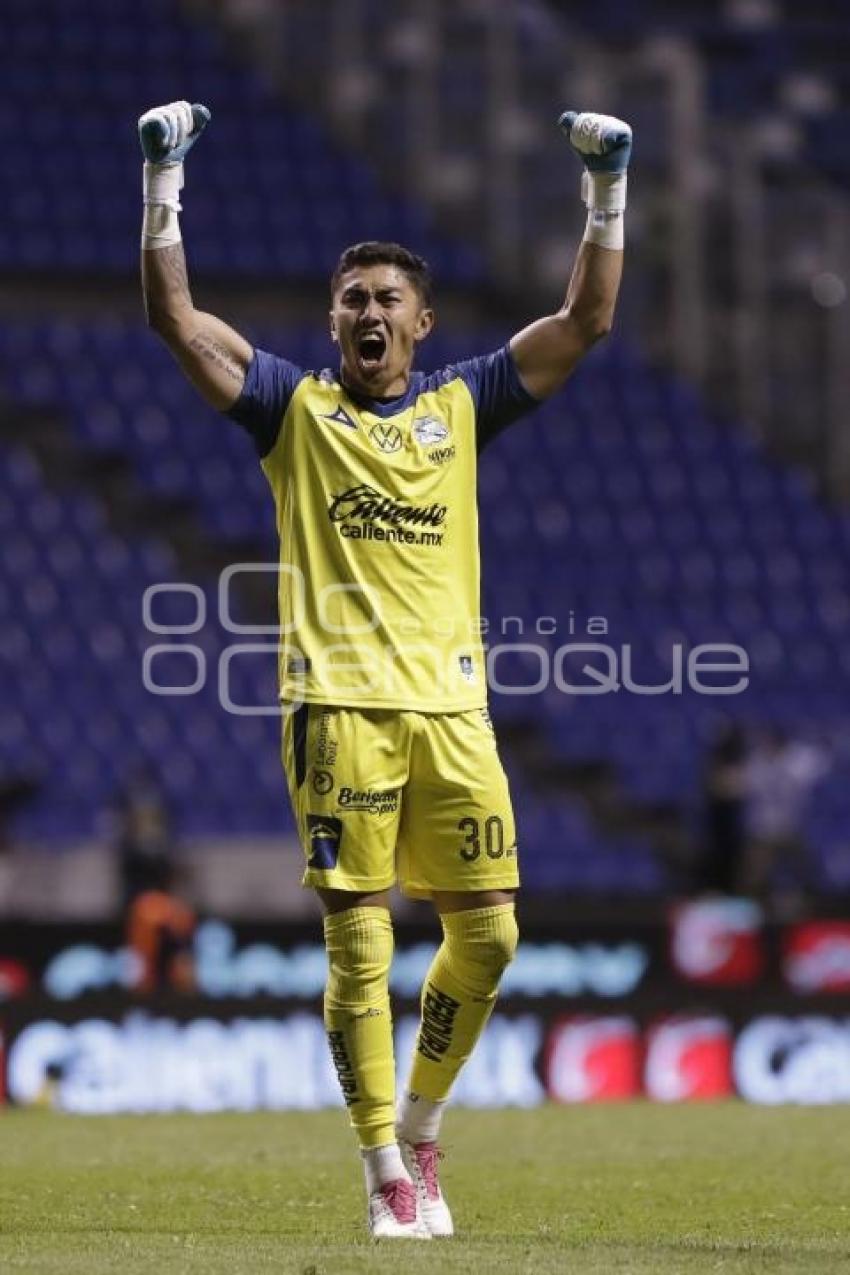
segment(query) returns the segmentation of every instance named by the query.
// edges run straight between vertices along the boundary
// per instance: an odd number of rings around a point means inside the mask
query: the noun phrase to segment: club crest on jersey
[[[332,414],[322,414],[321,419],[340,424],[352,430],[357,430],[357,424],[340,404]]]
[[[369,438],[377,449],[386,454],[394,453],[402,447],[402,438],[400,430],[393,424],[384,425],[381,421],[377,421],[369,432]]]
[[[434,416],[425,416],[414,420],[412,428],[414,437],[422,446],[429,447],[442,442],[449,437],[449,429],[446,423]]]

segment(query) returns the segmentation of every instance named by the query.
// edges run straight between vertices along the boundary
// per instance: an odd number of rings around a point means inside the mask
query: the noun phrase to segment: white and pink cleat
[[[415,1144],[400,1140],[401,1155],[415,1186],[420,1214],[431,1236],[440,1238],[453,1236],[454,1232],[452,1217],[441,1191],[438,1179],[438,1162],[441,1154],[436,1142],[421,1142]]]
[[[369,1196],[369,1230],[374,1239],[389,1238],[431,1239],[431,1232],[424,1220],[418,1202],[417,1188],[408,1178],[399,1178],[384,1184]]]

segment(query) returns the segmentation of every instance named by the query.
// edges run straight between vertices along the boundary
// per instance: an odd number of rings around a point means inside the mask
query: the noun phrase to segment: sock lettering
[[[417,1051],[430,1061],[440,1062],[450,1044],[456,1015],[461,1003],[437,989],[433,984],[429,984],[423,1000],[422,1022],[417,1043]]]
[[[327,1031],[332,1060],[337,1074],[345,1103],[349,1106],[358,1101],[356,1074],[346,1046],[343,1031]]]

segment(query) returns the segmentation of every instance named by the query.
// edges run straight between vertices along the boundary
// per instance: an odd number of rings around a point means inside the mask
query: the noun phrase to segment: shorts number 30
[[[459,819],[458,830],[465,834],[465,843],[459,850],[461,858],[468,862],[473,862],[480,857],[482,846],[481,822],[476,818],[469,815]],[[483,822],[483,838],[486,855],[491,859],[500,859],[504,854],[504,832],[502,818],[497,815],[490,815]]]

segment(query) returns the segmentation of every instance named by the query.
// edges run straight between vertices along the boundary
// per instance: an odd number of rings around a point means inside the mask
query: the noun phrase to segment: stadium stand
[[[125,274],[135,271],[139,220],[139,154],[134,121],[147,103],[174,100],[190,88],[196,99],[216,103],[216,124],[206,162],[193,180],[191,265],[200,272],[257,279],[276,274],[292,279],[328,276],[343,241],[390,236],[413,239],[446,279],[464,283],[481,279],[481,260],[474,247],[432,234],[424,206],[387,195],[365,162],[343,152],[313,120],[280,104],[258,76],[235,65],[215,29],[191,23],[167,0],[151,0],[142,14],[124,0],[73,0],[69,5],[53,0],[36,8],[19,0],[4,6],[4,32],[0,60],[4,89],[0,130],[10,194],[0,211],[0,269],[35,272],[92,270]],[[83,154],[68,147],[68,118],[87,143]]]
[[[846,187],[850,181],[850,152],[846,123],[850,102],[850,79],[847,72],[849,49],[845,6],[838,0],[824,0],[802,7],[765,0],[733,0],[720,6],[712,1],[681,6],[672,0],[611,0],[578,10],[559,1],[557,6],[598,37],[621,45],[656,32],[686,35],[700,52],[707,74],[707,95],[710,108],[727,116],[747,119],[783,116],[799,125],[798,150],[832,180]]]

